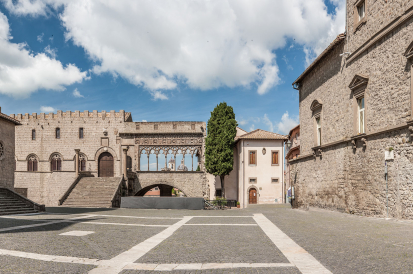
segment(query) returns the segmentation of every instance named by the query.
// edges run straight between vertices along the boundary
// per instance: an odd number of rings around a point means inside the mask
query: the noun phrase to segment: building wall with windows
[[[289,161],[293,172],[297,174],[295,185],[296,200],[293,205],[302,207],[315,206],[340,210],[357,214],[386,216],[386,183],[384,174],[385,150],[394,149],[394,159],[387,161],[388,169],[388,190],[390,216],[397,218],[413,218],[413,149],[412,142],[413,122],[412,111],[413,87],[412,83],[413,27],[413,3],[409,1],[360,1],[347,0],[347,34],[339,36],[303,73],[293,84],[300,90],[300,157]],[[317,117],[320,117],[321,131],[321,146],[317,142]],[[358,16],[358,6],[365,3],[364,18]],[[364,108],[360,108],[359,103],[364,100]]]
[[[22,126],[16,129],[16,159],[15,188],[27,188],[28,198],[48,206],[57,206],[59,199],[73,182],[76,178],[75,169],[75,149],[80,149],[79,158],[79,170],[91,172],[94,176],[98,177],[98,158],[103,153],[110,153],[113,157],[114,167],[113,176],[120,177],[122,173],[121,166],[121,147],[118,132],[124,129],[126,121],[131,121],[130,113],[110,111],[111,112],[101,111],[68,112],[57,111],[57,113],[41,114],[10,115],[22,123]]]
[[[16,125],[19,125],[19,122],[6,115],[2,113],[0,107],[0,187],[4,187],[13,190],[14,188],[14,178],[15,156],[15,129]]]

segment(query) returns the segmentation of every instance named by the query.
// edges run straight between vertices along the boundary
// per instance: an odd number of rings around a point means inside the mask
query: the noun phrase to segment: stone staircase
[[[10,190],[6,189],[0,188],[0,215],[24,214],[37,213],[40,211],[44,211],[44,206],[38,205]]]
[[[82,177],[77,183],[68,195],[66,199],[62,202],[62,206],[69,207],[87,207],[108,208],[113,207],[113,201],[115,195],[119,189],[120,184],[122,181],[122,177]]]

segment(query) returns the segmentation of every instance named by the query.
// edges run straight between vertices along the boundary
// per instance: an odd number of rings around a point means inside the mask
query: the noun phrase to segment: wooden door
[[[98,176],[101,177],[113,177],[114,175],[114,162],[113,157],[110,153],[106,152],[103,152],[99,157],[99,165],[98,169],[99,171]]]
[[[257,204],[257,192],[255,188],[253,188],[249,190],[249,204]]]

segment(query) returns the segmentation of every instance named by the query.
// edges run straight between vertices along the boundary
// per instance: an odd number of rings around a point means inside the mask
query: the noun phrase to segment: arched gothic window
[[[132,170],[132,158],[129,156],[127,156],[127,168],[128,170]]]
[[[62,160],[59,154],[53,154],[51,158],[51,171],[61,171],[61,166]]]
[[[32,171],[30,172],[38,171],[38,161],[36,156],[34,155],[30,155],[27,160],[27,171]]]

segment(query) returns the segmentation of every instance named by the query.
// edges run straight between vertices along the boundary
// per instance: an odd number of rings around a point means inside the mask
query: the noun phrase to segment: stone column
[[[165,154],[165,172],[167,169],[167,153],[163,153]]]
[[[174,154],[174,171],[176,171],[176,154]]]
[[[160,171],[158,169],[158,153],[156,153],[156,171]]]
[[[149,171],[149,160],[150,152],[147,152],[148,164],[148,170],[146,171]]]
[[[80,149],[75,149],[75,172],[76,178],[79,174],[79,155]]]
[[[140,165],[141,151],[138,145],[137,149],[138,153],[137,166],[137,171],[140,171]]]
[[[193,164],[193,153],[191,153],[191,161],[192,167],[192,171],[195,171],[193,169],[194,165]]]
[[[125,180],[127,180],[127,155],[128,147],[123,147],[122,150],[123,152],[122,159],[123,175]]]

